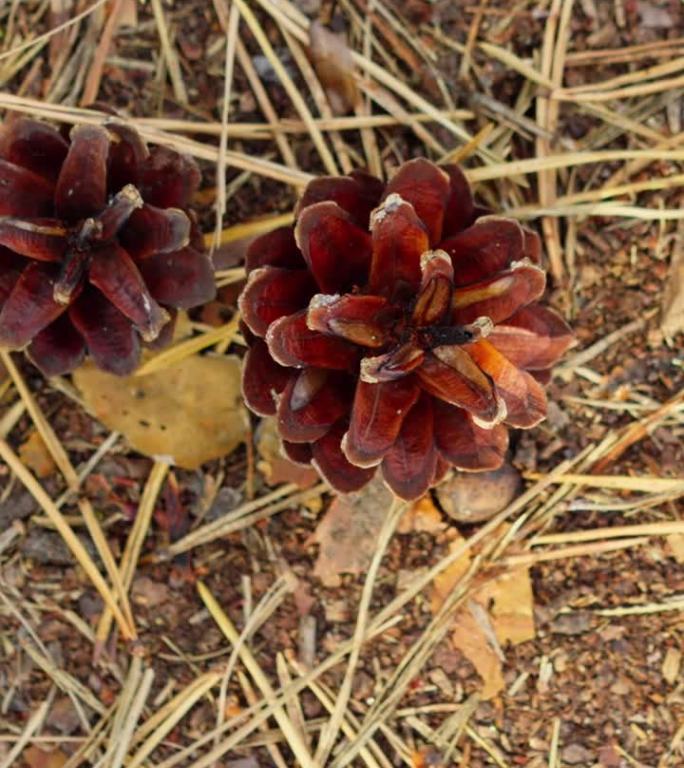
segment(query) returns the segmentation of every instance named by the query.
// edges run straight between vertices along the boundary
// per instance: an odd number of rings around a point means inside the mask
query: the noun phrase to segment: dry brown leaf
[[[22,753],[22,758],[28,768],[62,768],[67,762],[67,755],[59,749],[49,751],[45,751],[35,746],[30,746]]]
[[[666,652],[662,667],[662,674],[665,679],[670,685],[674,685],[680,678],[680,672],[682,657],[682,652],[677,648],[669,647]]]
[[[313,573],[326,587],[340,586],[342,573],[360,574],[366,571],[374,554],[377,537],[392,503],[393,496],[380,480],[376,479],[359,492],[336,497],[313,535],[312,542],[320,545],[318,557],[315,564]]]
[[[352,56],[343,34],[334,32],[318,21],[314,21],[310,26],[309,48],[313,65],[320,82],[324,88],[333,112],[338,115],[344,115],[350,112],[358,101],[359,95],[354,76],[354,64]]]
[[[481,700],[489,700],[498,694],[504,687],[504,681],[501,660],[491,645],[487,640],[481,626],[471,612],[467,608],[458,611],[454,618],[455,622],[455,627],[452,634],[452,643],[472,664],[484,683],[480,693]]]
[[[89,410],[110,429],[123,433],[133,448],[146,455],[189,469],[195,469],[205,462],[228,454],[247,438],[248,418],[242,401],[240,387],[240,360],[235,356],[215,357],[194,355],[161,370],[144,376],[120,378],[101,371],[91,364],[84,365],[74,373],[74,382],[79,389]]]
[[[119,14],[118,25],[119,26],[137,27],[138,23],[137,0],[123,0]]]
[[[277,431],[276,418],[270,417],[261,420],[257,429],[256,440],[256,446],[260,459],[257,463],[257,468],[269,485],[274,486],[286,483],[295,483],[302,489],[310,487],[320,480],[317,471],[311,467],[297,464],[291,461],[282,454],[281,447],[281,441]]]
[[[660,324],[661,329],[666,337],[671,338],[684,329],[684,220],[679,225],[677,235],[674,243],[669,271],[663,295],[662,306],[662,314]]]
[[[446,524],[442,518],[443,517],[428,494],[417,501],[410,507],[406,511],[399,522],[397,529],[397,533],[406,534],[416,532],[437,533],[442,531],[446,528]]]
[[[665,537],[667,543],[667,547],[677,563],[682,564],[684,563],[684,534],[670,534]]]
[[[53,474],[55,470],[55,464],[49,451],[46,445],[38,431],[33,430],[28,437],[21,445],[19,449],[19,454],[23,464],[29,468],[39,478],[46,478]]]
[[[486,584],[475,593],[475,600],[489,610],[498,642],[503,645],[509,642],[514,645],[523,643],[535,638],[535,629],[533,612],[534,598],[528,568],[522,567],[509,570]]]
[[[518,644],[535,638],[535,629],[533,613],[533,595],[528,568],[515,568],[487,582],[473,592],[470,599],[488,615],[488,623],[495,635],[495,639],[488,637],[487,626],[466,606],[458,610],[454,617],[453,645],[464,654],[473,665],[483,681],[482,699],[490,699],[503,689],[504,681],[499,647],[507,643]],[[432,609],[435,613],[470,566],[472,555],[467,551],[436,578],[433,584]],[[449,545],[452,553],[463,544],[464,539],[460,535]]]

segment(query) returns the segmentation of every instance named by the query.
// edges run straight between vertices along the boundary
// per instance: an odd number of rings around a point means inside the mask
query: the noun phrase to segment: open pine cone
[[[88,352],[100,368],[122,375],[132,372],[138,362],[141,342],[160,344],[169,341],[176,309],[192,307],[212,299],[215,289],[212,265],[188,208],[201,179],[194,160],[159,146],[149,150],[135,130],[113,118],[106,127],[85,125],[73,127],[67,139],[53,127],[28,119],[19,119],[0,127],[0,345],[15,349],[24,348],[37,366],[48,375],[64,374],[76,367]]]
[[[340,178],[322,178],[309,183],[296,210],[296,226],[280,228],[254,241],[247,255],[248,282],[239,300],[250,346],[244,366],[243,391],[248,406],[259,415],[275,415],[286,454],[295,461],[313,463],[334,488],[346,493],[364,485],[381,465],[383,478],[397,495],[408,500],[419,497],[451,467],[474,471],[500,467],[508,445],[508,427],[531,428],[545,417],[547,404],[543,386],[550,369],[572,342],[571,330],[556,313],[537,302],[546,288],[539,237],[513,220],[486,214],[475,206],[466,179],[456,166],[439,167],[420,158],[403,164],[387,185],[361,172]]]

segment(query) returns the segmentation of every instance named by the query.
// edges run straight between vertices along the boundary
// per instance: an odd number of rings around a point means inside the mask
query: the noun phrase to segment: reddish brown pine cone
[[[314,464],[333,487],[345,493],[363,487],[380,465],[385,481],[399,497],[418,498],[451,467],[473,471],[492,469],[501,465],[508,445],[508,427],[531,428],[546,416],[546,398],[542,386],[552,366],[572,342],[572,333],[561,317],[538,302],[546,288],[539,237],[513,220],[485,214],[474,205],[467,181],[457,166],[438,167],[422,158],[405,163],[387,185],[363,173],[315,180],[307,187],[296,211],[296,227],[278,229],[254,241],[247,255],[248,282],[239,300],[250,346],[244,366],[243,391],[248,406],[259,415],[276,415],[285,453],[295,461]]]
[[[138,362],[141,342],[158,345],[169,341],[176,309],[193,307],[213,298],[215,291],[213,268],[188,208],[201,178],[195,161],[159,146],[149,150],[135,131],[114,118],[105,126],[75,126],[67,139],[53,127],[28,119],[19,119],[0,127],[0,345],[14,349],[25,348],[30,358],[47,375],[63,374],[75,368],[88,352],[100,368],[121,375],[130,373]]]

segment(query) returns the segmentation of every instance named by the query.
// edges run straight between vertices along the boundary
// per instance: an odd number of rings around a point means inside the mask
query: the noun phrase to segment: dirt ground
[[[512,440],[510,463],[521,476],[515,500],[490,524],[456,521],[447,513],[458,479],[426,497],[420,512],[406,510],[370,583],[367,573],[391,501],[378,487],[342,504],[313,477],[279,461],[258,419],[232,453],[191,470],[155,463],[88,413],[71,379],[46,380],[18,353],[0,378],[0,438],[39,481],[25,482],[9,464],[0,462],[0,768],[74,768],[78,766],[303,766],[302,752],[316,756],[311,765],[389,766],[671,768],[684,765],[684,519],[684,453],[683,256],[684,10],[675,0],[551,2],[340,0],[335,10],[354,50],[367,54],[392,80],[357,62],[362,92],[374,95],[372,114],[393,115],[384,125],[368,123],[363,109],[321,130],[336,160],[362,166],[372,157],[388,172],[410,156],[459,157],[473,174],[477,198],[526,221],[545,237],[551,302],[570,320],[578,340],[549,385],[549,419]],[[228,4],[221,1],[26,2],[0,4],[0,107],[75,122],[78,108],[97,100],[137,118],[194,121],[196,128],[156,122],[170,142],[189,136],[204,175],[198,201],[204,233],[215,229],[216,163],[201,148],[217,151],[222,125]],[[192,315],[195,333],[228,324],[235,314],[249,221],[265,232],[269,217],[290,212],[302,174],[324,174],[329,169],[263,47],[263,35],[315,119],[328,117],[302,75],[296,31],[330,7],[315,0],[249,0],[240,6],[239,45],[230,89],[227,179],[222,242],[214,258],[223,284],[216,302]],[[105,577],[108,572],[78,500],[87,502],[127,582],[137,636],[127,639],[86,572],[34,492],[42,486]],[[465,540],[477,556],[443,604],[435,598],[435,567]],[[320,735],[340,699],[344,704],[327,758],[315,754]],[[69,486],[47,428],[82,479],[79,492],[62,498]],[[531,629],[525,641],[501,641],[501,613]],[[528,601],[505,586],[512,572],[532,587]],[[469,651],[454,635],[475,620],[479,633]],[[481,604],[474,597],[498,578],[505,585]],[[78,17],[38,45],[17,46]],[[274,136],[285,137],[295,163],[288,165]],[[477,496],[504,494],[497,478]],[[274,133],[264,101],[287,131]],[[131,530],[141,532],[137,557],[131,557]],[[218,354],[245,352],[236,339]],[[525,167],[533,159],[552,158],[547,167]],[[449,117],[473,142],[448,129]],[[427,102],[444,120],[425,115]]]

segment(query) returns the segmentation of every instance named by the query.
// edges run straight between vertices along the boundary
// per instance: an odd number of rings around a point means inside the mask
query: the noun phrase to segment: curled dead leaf
[[[256,431],[256,446],[259,457],[257,468],[269,485],[276,486],[285,483],[295,483],[302,489],[310,487],[320,480],[318,473],[313,467],[298,464],[285,457],[281,447],[282,443],[277,430],[277,423],[275,417],[267,417],[262,419]]]
[[[399,522],[397,529],[398,533],[403,534],[424,532],[432,534],[436,534],[444,530],[446,526],[441,514],[428,494],[423,497],[408,507]]]
[[[335,498],[317,528],[312,538],[313,542],[319,544],[319,552],[313,572],[326,587],[340,586],[342,573],[360,574],[366,571],[374,554],[377,538],[392,503],[393,497],[391,493],[379,479],[375,479],[360,491]]]
[[[240,392],[240,361],[236,356],[215,357],[195,355],[148,375],[122,378],[100,371],[91,364],[84,365],[74,373],[74,382],[80,391],[89,410],[110,429],[123,433],[133,448],[144,454],[189,469],[195,469],[205,462],[228,454],[246,439],[249,423]]]
[[[22,757],[27,768],[62,768],[67,762],[67,755],[59,749],[48,751],[39,748],[35,746],[30,746],[23,752]]]
[[[334,32],[318,21],[314,21],[310,26],[309,41],[309,49],[313,65],[320,81],[324,88],[334,114],[341,115],[349,113],[354,107],[358,101],[359,95],[354,76],[354,63],[344,35]]]
[[[490,580],[474,590],[468,604],[459,609],[454,616],[454,629],[451,637],[453,645],[471,662],[483,681],[482,699],[490,699],[499,693],[504,687],[502,647],[509,643],[516,645],[535,638],[535,627],[533,613],[533,595],[528,568],[514,568]],[[435,613],[470,567],[472,556],[468,550],[434,580],[431,604]],[[450,545],[451,552],[456,551],[465,540],[459,535]]]
[[[50,476],[55,470],[55,465],[51,455],[41,436],[37,430],[33,430],[19,448],[19,454],[22,461],[27,467],[33,471],[38,478],[45,478]]]

